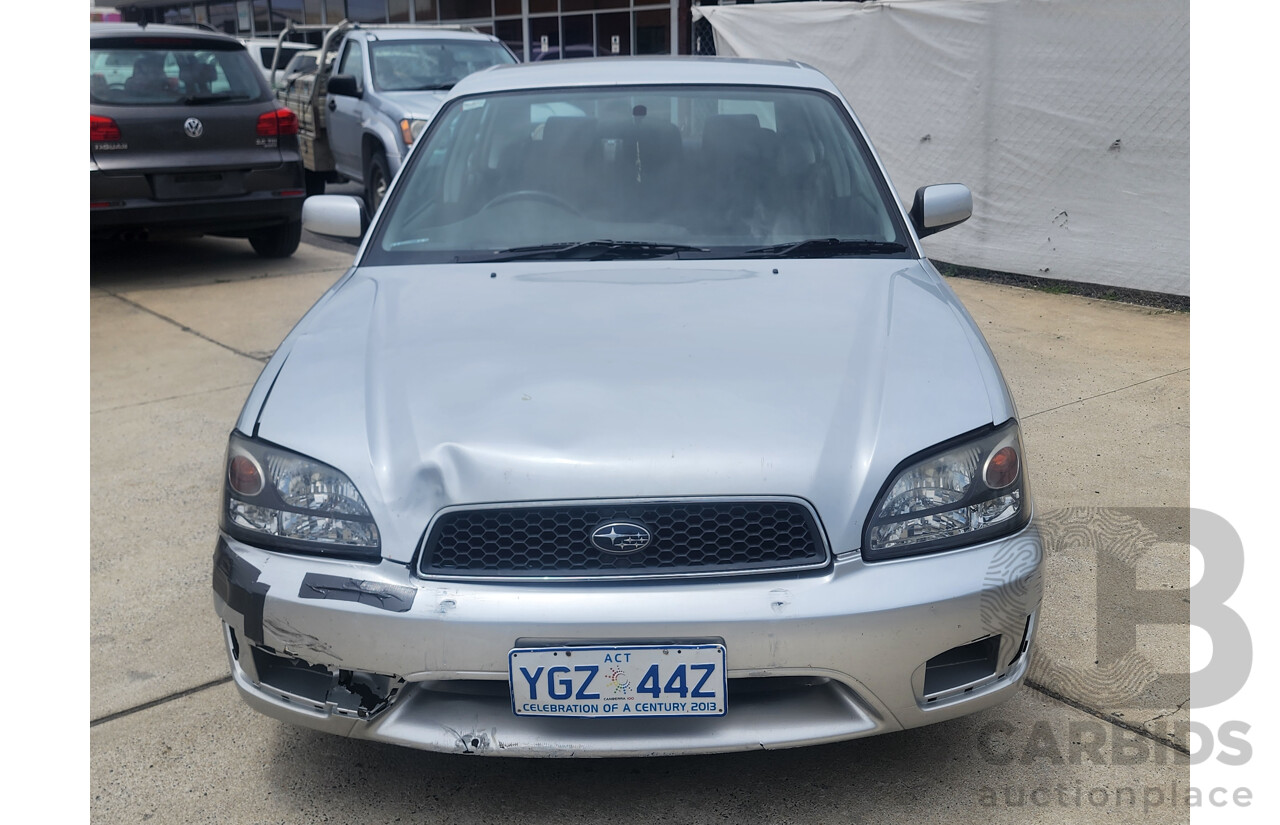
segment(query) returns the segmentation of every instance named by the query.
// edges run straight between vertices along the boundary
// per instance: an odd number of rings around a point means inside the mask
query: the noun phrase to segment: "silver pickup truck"
[[[326,182],[354,181],[364,186],[366,203],[371,215],[378,209],[388,185],[423,126],[432,117],[453,85],[467,75],[492,65],[518,63],[516,56],[497,38],[468,29],[415,25],[363,25],[346,21],[326,31],[316,71],[289,76],[275,92],[279,100],[298,115],[300,148],[306,172],[308,194],[322,194]],[[281,35],[282,40],[293,35],[292,27]]]

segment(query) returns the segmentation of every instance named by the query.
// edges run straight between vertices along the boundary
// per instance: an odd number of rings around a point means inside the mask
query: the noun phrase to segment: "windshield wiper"
[[[906,252],[906,245],[894,242],[831,238],[815,238],[802,241],[764,247],[745,251],[740,257],[790,257],[794,258],[852,256],[863,255],[870,256]]]
[[[442,83],[429,84],[395,91],[436,91],[452,89],[456,84],[457,80],[453,80]]]
[[[550,260],[562,260],[566,259],[589,260],[645,259],[669,256],[684,252],[707,252],[706,248],[676,244],[670,244],[634,241],[618,241],[601,239],[588,241],[557,243],[524,247],[518,247],[502,250],[483,260],[504,261],[545,259]]]

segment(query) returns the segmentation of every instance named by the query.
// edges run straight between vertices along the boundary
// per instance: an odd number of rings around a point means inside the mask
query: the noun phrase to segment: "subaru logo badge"
[[[601,526],[594,530],[590,537],[592,544],[601,551],[615,555],[627,555],[644,549],[651,543],[652,535],[644,526],[634,522],[613,522]]]
[[[184,131],[187,136],[193,138],[198,138],[202,136],[203,132],[203,125],[201,121],[195,117],[191,117],[186,120],[184,124]]]

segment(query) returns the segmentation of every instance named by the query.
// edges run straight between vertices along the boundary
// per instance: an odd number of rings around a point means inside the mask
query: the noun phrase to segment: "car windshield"
[[[501,44],[489,41],[477,41],[435,39],[418,41],[394,40],[371,42],[370,53],[374,84],[381,91],[441,90],[450,88],[459,80],[469,74],[494,65],[515,63],[514,59]]]
[[[229,44],[225,49],[205,41],[172,38],[173,42],[142,39],[92,42],[90,52],[91,102],[119,105],[179,105],[196,103],[241,102],[257,101],[266,97],[260,74],[241,46]]]
[[[287,66],[285,71],[289,74],[314,71],[317,66],[317,56],[308,54],[301,54],[294,57]]]
[[[458,98],[437,115],[405,171],[368,250],[367,264],[391,264],[428,261],[720,257],[908,256],[908,237],[888,187],[845,109],[831,96],[818,91],[769,87],[677,86],[538,90]]]

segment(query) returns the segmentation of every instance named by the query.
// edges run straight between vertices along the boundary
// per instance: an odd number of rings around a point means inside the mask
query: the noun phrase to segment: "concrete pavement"
[[[1142,619],[1167,615],[1188,585],[1189,315],[967,281],[950,281],[986,334],[1018,401],[1038,512],[1050,538],[1045,602],[1031,686],[1002,708],[929,728],[843,744],[767,754],[580,763],[467,759],[344,740],[283,725],[251,711],[235,695],[211,603],[209,577],[226,435],[266,358],[297,318],[346,269],[354,253],[305,245],[288,261],[264,262],[241,240],[202,239],[123,250],[94,249],[91,278],[91,810],[95,822],[225,822],[583,822],[613,819],[684,822],[1077,821],[1186,821],[1188,694],[1189,623],[1158,625]]]

